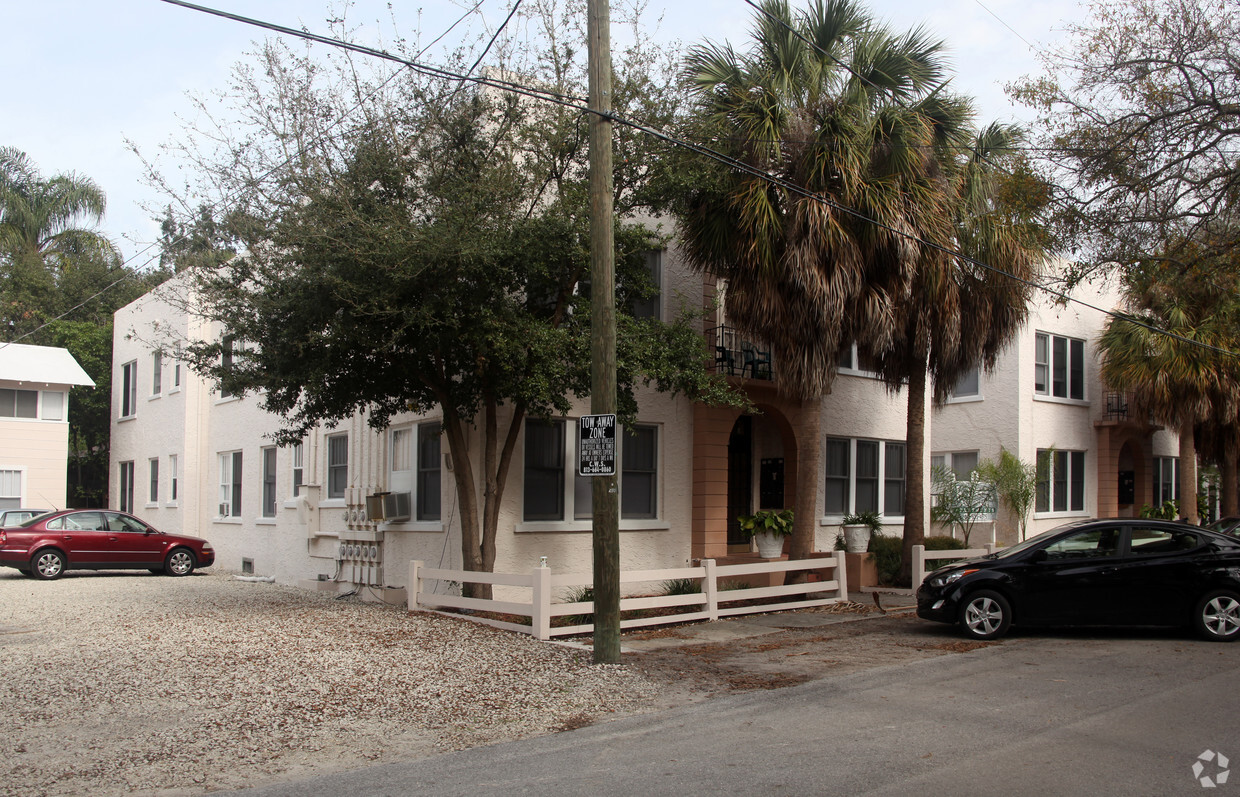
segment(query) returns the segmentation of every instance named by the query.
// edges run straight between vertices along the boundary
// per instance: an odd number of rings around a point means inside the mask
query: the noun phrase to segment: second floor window
[[[1035,394],[1079,400],[1084,399],[1084,340],[1038,332],[1035,337]]]
[[[156,350],[152,355],[152,395],[160,395],[162,391],[162,353]]]
[[[137,381],[137,364],[135,360],[122,365],[121,394],[121,418],[135,417],[136,413]]]

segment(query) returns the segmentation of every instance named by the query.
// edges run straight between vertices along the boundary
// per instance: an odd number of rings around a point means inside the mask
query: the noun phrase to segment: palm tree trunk
[[[904,532],[900,578],[902,584],[912,584],[912,550],[914,545],[925,544],[925,523],[924,500],[925,422],[926,410],[925,397],[927,372],[924,365],[911,369],[907,387],[908,393],[906,439],[906,491],[904,511]]]
[[[811,400],[803,402],[797,429],[797,464],[796,493],[793,532],[789,550],[789,559],[807,559],[814,550],[818,517],[817,497],[818,493],[817,484],[822,444],[820,437],[821,423],[821,401]]]
[[[1197,488],[1196,459],[1193,420],[1189,419],[1181,424],[1179,432],[1180,481],[1179,485],[1180,501],[1180,516],[1193,524],[1199,523],[1197,504]]]

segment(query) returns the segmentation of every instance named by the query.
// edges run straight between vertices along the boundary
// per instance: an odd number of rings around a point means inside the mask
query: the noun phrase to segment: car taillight
[[[6,544],[7,540],[7,533],[0,529],[0,545]]]

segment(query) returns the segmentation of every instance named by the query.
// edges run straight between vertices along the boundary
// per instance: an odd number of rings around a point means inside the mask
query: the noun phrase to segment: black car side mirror
[[[1029,562],[1034,564],[1043,562],[1049,559],[1049,553],[1044,549],[1040,549],[1033,552],[1029,557]]]

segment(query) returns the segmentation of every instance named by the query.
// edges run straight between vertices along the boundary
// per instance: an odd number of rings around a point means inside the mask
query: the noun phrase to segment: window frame
[[[243,453],[240,449],[218,453],[219,487],[217,511],[216,519],[226,521],[239,521],[242,515],[243,484],[244,466]],[[219,506],[225,506],[228,514],[218,513]]]
[[[522,500],[521,519],[516,525],[517,532],[550,531],[589,531],[592,526],[592,477],[578,475],[576,464],[579,459],[579,428],[578,417],[550,419],[550,423],[561,424],[564,430],[559,442],[562,455],[561,475],[555,481],[559,496],[559,516],[530,519],[525,512],[529,481],[526,477],[527,449],[524,435],[531,420],[546,423],[547,419],[528,419],[522,442]],[[645,530],[671,528],[663,516],[663,424],[656,422],[639,422],[632,425],[633,429],[653,436],[652,454],[653,468],[632,466],[628,467],[630,488],[636,484],[636,479],[645,477],[650,479],[649,511],[633,512],[631,498],[629,512],[625,512],[625,440],[630,436],[627,428],[617,430],[617,498],[621,530]],[[574,428],[573,434],[568,433],[569,423]]]
[[[148,459],[149,465],[148,501],[146,506],[150,507],[157,506],[159,498],[159,457],[153,457]]]
[[[980,365],[975,365],[957,379],[944,403],[958,403],[977,402],[983,399],[982,390],[982,370]],[[958,392],[961,382],[967,377],[971,377],[976,383],[972,393],[962,393]]]
[[[152,352],[152,374],[151,397],[156,398],[162,395],[162,362],[163,356],[161,350],[156,350]]]
[[[121,364],[121,409],[120,420],[126,420],[136,417],[137,403],[137,359]]]
[[[349,467],[349,434],[345,432],[326,436],[325,441],[326,473],[326,499],[330,501],[344,501],[348,489]],[[339,461],[333,458],[342,451],[344,461]]]
[[[1087,402],[1085,364],[1085,340],[1038,330],[1035,334],[1034,363],[1034,397],[1046,400],[1072,402]],[[1063,385],[1063,395],[1058,392],[1061,381]]]
[[[118,507],[120,511],[132,513],[134,509],[134,496],[135,462],[131,460],[119,462],[118,499]]]
[[[178,460],[179,458],[177,454],[169,454],[169,498],[165,505],[174,506],[178,503],[178,480],[179,474],[178,467]]]
[[[1180,490],[1179,481],[1179,457],[1167,456],[1154,456],[1153,461],[1153,506],[1157,508],[1162,506],[1165,501],[1170,500],[1179,501]],[[1171,470],[1171,478],[1169,482],[1165,480],[1165,470]],[[1168,484],[1170,495],[1164,495],[1164,488]]]
[[[1036,449],[1036,459],[1039,476],[1036,483],[1034,511],[1034,518],[1049,517],[1082,516],[1088,515],[1087,452],[1083,450],[1053,449]],[[1043,465],[1043,457],[1053,454],[1048,465]],[[1045,473],[1046,479],[1040,478]]]
[[[416,433],[411,443],[414,448],[412,460],[414,475],[415,509],[412,517],[416,522],[437,523],[442,521],[442,423],[438,421],[427,421],[415,425]]]
[[[0,508],[7,509],[19,509],[25,507],[26,471],[23,467],[1,467],[0,472],[0,486],[5,485],[7,481],[10,485],[16,483],[16,494],[6,494],[0,491]],[[8,501],[15,501],[14,506],[5,506]]]
[[[887,505],[888,472],[887,461],[890,452],[899,447],[904,453],[903,479],[891,477],[890,481],[901,483],[906,492],[908,470],[906,441],[866,437],[846,437],[828,434],[825,439],[823,453],[825,471],[824,486],[823,516],[820,522],[824,525],[838,525],[842,516],[870,510],[858,508],[858,481],[861,477],[871,484],[874,492],[875,512],[885,521],[897,522],[903,519],[902,505],[900,514],[886,513]],[[873,475],[859,476],[859,444],[874,447],[875,457]],[[832,473],[830,450],[833,445],[838,450],[842,444],[846,444],[847,456],[845,463],[845,472]],[[832,484],[833,480],[838,494],[839,488],[844,487],[844,505],[841,507],[832,503]]]
[[[277,448],[273,446],[265,446],[260,448],[260,474],[262,482],[260,514],[261,519],[274,519],[277,514]]]

